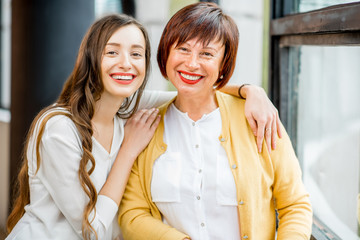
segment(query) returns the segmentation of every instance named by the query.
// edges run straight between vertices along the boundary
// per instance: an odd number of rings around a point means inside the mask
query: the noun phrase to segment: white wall
[[[0,110],[0,193],[1,191],[0,198],[0,230],[5,228],[8,211],[9,176],[9,158],[10,160],[9,151],[10,147],[9,143],[10,131],[10,115],[8,111]]]
[[[142,0],[136,0],[137,14],[137,19],[145,26],[148,31],[151,45],[152,49],[151,54],[151,64],[152,66],[151,73],[147,87],[148,89],[165,90],[168,88],[168,84],[166,80],[162,76],[158,68],[156,58],[157,48],[161,35],[166,23],[169,18],[169,11],[170,5],[169,0],[158,0],[154,1]]]
[[[262,76],[262,53],[263,35],[262,37],[263,29],[263,16],[264,0],[220,0],[220,5],[226,13],[233,17],[239,29],[240,35],[240,39],[236,66],[235,71],[230,83],[236,83],[240,84],[245,83],[249,83],[261,86]]]

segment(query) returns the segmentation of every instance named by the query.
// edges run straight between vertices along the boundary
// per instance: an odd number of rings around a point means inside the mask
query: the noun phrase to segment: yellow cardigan
[[[245,101],[217,91],[216,96],[219,105],[222,121],[222,130],[219,140],[226,151],[237,189],[238,212],[240,225],[241,239],[248,239],[260,240],[275,239],[275,227],[276,223],[275,208],[279,214],[279,226],[277,234],[277,240],[288,239],[309,239],[311,234],[312,218],[312,210],[308,196],[301,179],[301,171],[290,141],[283,127],[283,137],[277,140],[277,148],[269,153],[264,143],[263,150],[259,155],[256,145],[256,140],[246,120],[244,113],[244,105]],[[163,223],[160,212],[152,201],[151,192],[152,167],[155,160],[166,151],[167,146],[163,141],[164,126],[163,117],[172,100],[160,108],[162,119],[153,137],[148,146],[139,156],[133,167],[119,210],[119,222],[124,238],[132,240],[149,240],[156,239],[167,240],[184,239],[187,235]]]

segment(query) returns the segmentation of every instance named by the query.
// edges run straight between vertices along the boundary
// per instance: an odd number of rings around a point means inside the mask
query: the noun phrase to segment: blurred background
[[[290,136],[303,171],[303,179],[310,195],[314,211],[313,239],[359,239],[360,191],[360,1],[323,0],[219,0],[214,2],[218,3],[226,13],[233,17],[240,31],[240,40],[236,68],[230,83],[235,84],[249,83],[263,87],[279,111],[281,119]],[[152,48],[152,72],[147,89],[171,90],[172,86],[161,76],[155,59],[159,38],[166,23],[173,14],[182,7],[198,1],[190,0],[1,0],[0,11],[1,26],[0,39],[0,239],[4,239],[6,219],[10,209],[14,182],[21,162],[21,153],[26,133],[32,120],[40,109],[54,102],[58,96],[64,82],[72,70],[81,40],[88,28],[95,19],[110,13],[125,13],[133,16],[143,23],[149,32]]]

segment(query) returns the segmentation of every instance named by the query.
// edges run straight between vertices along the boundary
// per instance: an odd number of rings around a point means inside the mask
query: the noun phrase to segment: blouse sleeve
[[[139,109],[147,108],[158,107],[174,98],[176,96],[177,92],[175,91],[161,91],[149,90],[145,90],[141,98],[139,106]]]
[[[284,239],[309,239],[311,234],[312,220],[312,210],[308,194],[302,182],[301,171],[297,158],[292,147],[291,142],[283,126],[282,127],[283,136],[281,139],[277,139],[278,142],[276,150],[271,152],[271,157],[273,161],[275,172],[275,180],[273,188],[273,193],[276,200],[276,204],[279,215],[279,226],[277,234],[277,239],[281,240]]]
[[[82,237],[82,220],[84,209],[89,200],[80,183],[79,176],[79,166],[82,154],[82,148],[81,141],[74,123],[68,117],[62,116],[54,116],[47,123],[41,141],[40,153],[41,155],[41,162],[39,170],[37,174],[39,178],[43,183],[50,194],[56,205],[79,236]],[[118,210],[117,204],[112,200],[105,196],[98,196],[96,206],[96,210],[89,214],[89,221],[97,233],[99,239],[103,239]]]

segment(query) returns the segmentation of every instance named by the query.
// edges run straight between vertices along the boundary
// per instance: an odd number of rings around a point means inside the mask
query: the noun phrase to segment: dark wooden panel
[[[22,160],[22,151],[24,144],[26,134],[33,119],[40,109],[54,102],[58,96],[62,88],[63,83],[71,72],[73,67],[81,40],[87,29],[94,20],[94,2],[86,0],[69,1],[55,0],[50,1],[46,0],[12,0],[11,53],[11,113],[10,136],[10,199],[13,199],[14,180],[15,182]]]
[[[351,33],[353,32],[349,33],[343,33],[327,34],[305,35],[287,35],[280,37],[280,47],[292,46],[303,45],[321,45],[325,46],[346,45],[360,45],[360,32]]]
[[[336,7],[332,7],[326,8],[319,10],[306,13],[296,14],[277,19],[271,21],[270,27],[270,31],[271,35],[290,35],[294,34],[315,33],[344,32],[342,31],[360,31],[360,2],[344,5],[339,5]]]

